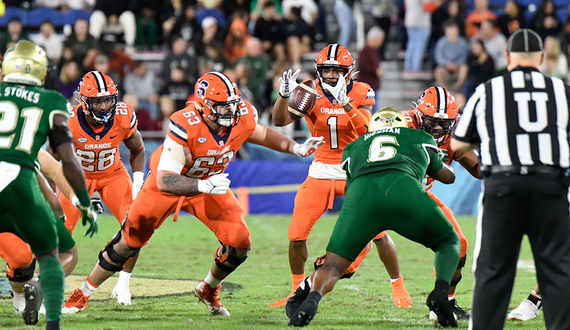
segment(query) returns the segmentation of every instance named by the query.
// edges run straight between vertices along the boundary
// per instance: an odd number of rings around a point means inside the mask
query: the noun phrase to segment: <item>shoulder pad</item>
[[[258,118],[257,110],[256,109],[249,101],[243,100],[242,100],[239,105],[239,110],[241,115],[240,117],[240,121],[244,124],[247,129],[254,129],[257,124]]]

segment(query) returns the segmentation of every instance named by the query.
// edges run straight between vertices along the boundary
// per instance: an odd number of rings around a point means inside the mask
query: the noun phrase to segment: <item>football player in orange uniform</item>
[[[354,65],[353,57],[343,45],[331,44],[320,51],[315,61],[315,67],[317,78],[314,82],[319,95],[313,108],[309,110],[305,118],[312,136],[325,136],[325,145],[317,150],[307,178],[297,193],[292,219],[288,232],[290,242],[289,247],[289,262],[292,274],[292,291],[286,298],[273,302],[269,306],[283,306],[305,278],[305,263],[308,257],[307,239],[314,225],[326,210],[332,208],[335,197],[344,195],[346,176],[340,165],[344,147],[367,132],[367,126],[371,117],[371,111],[375,101],[374,92],[367,83],[352,81]],[[403,278],[400,274],[396,251],[390,237],[384,232],[373,239],[390,276],[393,289],[393,298],[399,307],[411,307],[411,301],[403,283]],[[292,74],[290,70],[285,72],[280,80],[281,84],[278,98],[274,107],[273,121],[276,126],[284,126],[294,122],[288,112],[288,97],[297,85],[296,79],[300,70]],[[360,260],[367,254],[364,250]],[[351,266],[347,272],[353,271]]]
[[[416,103],[415,109],[403,111],[410,127],[424,130],[433,136],[444,156],[443,161],[450,166],[453,160],[458,162],[474,177],[480,179],[479,159],[477,154],[473,151],[461,151],[455,152],[450,149],[450,137],[459,118],[457,104],[453,95],[443,87],[433,86],[423,92]],[[434,180],[427,175],[423,183],[428,194],[440,207],[447,218],[451,223],[459,237],[461,247],[459,264],[449,287],[448,298],[454,314],[457,320],[468,320],[470,315],[458,305],[455,296],[456,286],[462,277],[461,270],[465,266],[468,242],[455,218],[451,209],[442,202],[439,198],[429,191],[433,185]],[[430,312],[430,319],[438,319],[434,312]]]
[[[100,194],[103,201],[111,212],[121,224],[127,212],[143,183],[145,160],[145,152],[142,138],[137,129],[137,119],[135,113],[129,105],[123,102],[118,102],[118,90],[112,79],[104,73],[97,71],[92,71],[85,74],[79,84],[79,104],[70,109],[69,128],[73,135],[76,153],[80,160],[85,174],[86,182],[90,196],[96,191]],[[131,295],[129,289],[129,278],[136,259],[135,257],[121,273],[112,295],[117,298],[118,304],[131,305]],[[75,207],[75,202],[60,194],[59,200],[67,217],[65,224],[72,234],[81,214]],[[119,147],[122,141],[130,151],[130,162],[133,172],[133,181],[120,158]]]
[[[47,151],[40,149],[38,153],[39,168],[38,177],[38,183],[43,194],[54,212],[62,221],[57,223],[59,239],[59,253],[58,257],[62,265],[65,276],[69,275],[76,266],[78,258],[76,245],[68,230],[64,227],[65,216],[62,208],[55,194],[51,189],[45,178],[52,180],[61,192],[70,198],[75,195],[71,187],[63,175],[62,165],[53,158]],[[35,269],[36,261],[29,245],[16,235],[8,232],[0,233],[0,257],[6,261],[6,275],[12,288],[12,296],[14,312],[20,314],[24,311],[25,306],[24,289],[24,285],[32,280]],[[46,313],[43,304],[39,311],[41,313]],[[96,220],[96,213],[94,217]]]
[[[195,289],[195,294],[208,308],[211,314],[229,315],[228,311],[220,302],[218,294],[223,280],[246,260],[250,244],[250,234],[245,221],[242,207],[229,189],[230,181],[223,172],[243,143],[248,142],[265,146],[277,151],[295,154],[304,157],[313,153],[322,143],[322,137],[311,137],[304,144],[300,145],[271,129],[257,123],[257,111],[251,103],[241,99],[235,83],[223,73],[209,72],[202,76],[195,85],[195,101],[189,102],[187,107],[171,115],[165,143],[153,153],[150,160],[150,173],[138,197],[132,205],[122,228],[101,252],[96,266],[80,288],[76,290],[64,305],[64,312],[76,312],[85,308],[88,299],[94,290],[115,272],[121,270],[126,261],[137,253],[150,239],[152,235],[162,224],[168,216],[174,213],[176,218],[180,210],[193,214],[213,232],[222,245],[215,251],[214,264],[205,278]]]

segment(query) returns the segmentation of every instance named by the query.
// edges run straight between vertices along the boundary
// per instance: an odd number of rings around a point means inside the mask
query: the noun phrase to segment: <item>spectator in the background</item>
[[[263,51],[261,41],[256,38],[250,38],[246,44],[247,55],[241,58],[237,63],[243,63],[249,66],[249,73],[246,85],[252,91],[255,103],[263,107],[267,106],[268,102],[263,98],[263,92],[262,88],[264,87],[267,76],[270,69],[270,64],[268,56]]]
[[[395,0],[375,0],[373,5],[371,9],[371,13],[374,19],[376,25],[380,27],[384,32],[386,37],[390,32],[390,27],[392,23],[396,23],[398,18],[398,8],[396,4]],[[385,47],[386,43],[383,43],[380,49],[380,55],[382,59],[385,59]]]
[[[208,72],[213,71],[223,72],[226,67],[231,65],[223,55],[224,47],[223,43],[217,40],[214,40],[205,46],[205,54],[198,58],[198,76],[202,76]]]
[[[429,48],[433,51],[435,44],[440,38],[444,36],[445,23],[450,19],[456,20],[460,33],[460,35],[465,36],[464,13],[464,9],[462,3],[459,2],[459,0],[449,0],[445,2],[434,11],[431,18],[432,25],[432,29],[430,39]]]
[[[241,98],[253,103],[256,107],[260,106],[254,103],[254,98],[253,94],[246,84],[248,79],[250,68],[247,64],[243,63],[237,63],[234,67],[230,66],[226,67],[223,73],[228,76],[231,80],[235,82],[238,89],[240,93]]]
[[[67,37],[63,44],[64,48],[62,57],[67,61],[73,60],[78,62],[82,67],[86,67],[88,63],[92,62],[97,53],[98,41],[93,36],[89,34],[89,30],[88,21],[84,18],[78,18],[74,24],[73,33]]]
[[[350,48],[350,42],[354,35],[356,31],[356,20],[353,13],[353,8],[355,0],[337,0],[334,4],[334,11],[339,27],[339,33],[337,43],[346,47],[347,49]]]
[[[176,67],[181,68],[185,73],[185,78],[190,82],[195,82],[197,74],[196,58],[188,53],[188,46],[185,39],[180,35],[175,35],[171,43],[172,48],[171,50],[163,62],[162,69],[161,78],[164,82],[169,79],[172,70]]]
[[[246,24],[243,19],[238,17],[234,19],[229,28],[228,34],[225,40],[225,46],[224,55],[230,63],[234,64],[237,60],[246,55],[246,50],[245,45],[251,36],[248,33]]]
[[[136,115],[138,122],[138,131],[155,131],[155,125],[150,115],[148,110],[144,106],[140,104],[137,96],[133,94],[125,93],[122,99],[126,103],[131,106]]]
[[[289,11],[289,15],[282,21],[281,31],[285,39],[287,56],[293,70],[301,69],[301,61],[302,55],[306,53],[310,50],[311,40],[309,34],[309,29],[306,23],[300,16],[300,8],[294,7]]]
[[[498,32],[497,27],[495,21],[482,21],[480,31],[476,38],[481,39],[485,45],[485,48],[488,54],[492,57],[495,64],[495,72],[505,70],[507,66],[507,60],[504,51],[507,45],[507,39],[502,33]]]
[[[165,36],[166,36],[166,40],[172,41],[173,37],[177,35],[181,35],[189,45],[192,44],[196,54],[196,40],[200,38],[202,34],[201,27],[196,18],[195,11],[195,6],[191,5],[185,7],[182,15],[178,16],[175,20],[172,27]],[[164,30],[165,34],[168,31]]]
[[[380,108],[380,90],[381,84],[380,79],[383,74],[383,71],[381,65],[381,59],[378,52],[383,43],[384,43],[385,35],[384,31],[380,27],[374,26],[368,31],[366,38],[366,43],[360,52],[358,62],[358,81],[367,83],[375,93],[375,104],[371,112],[374,113]]]
[[[560,41],[556,37],[552,36],[547,36],[544,40],[545,57],[541,65],[541,72],[547,76],[552,77],[556,77],[561,79],[566,82],[568,74],[568,64],[566,56],[562,53],[561,48]]]
[[[469,45],[465,39],[459,34],[459,29],[455,20],[451,19],[445,22],[445,36],[439,39],[435,47],[434,56],[436,67],[434,71],[434,75],[436,80],[436,84],[446,89],[450,89],[446,80],[452,75],[457,75],[457,80],[453,90],[457,91],[461,90],[466,77],[467,71],[461,71],[460,68],[466,62],[469,50]]]
[[[568,5],[569,13],[564,24],[561,36],[562,52],[568,57],[566,58],[570,58],[570,4]]]
[[[523,9],[519,3],[515,0],[508,0],[505,4],[504,13],[497,18],[497,23],[501,30],[502,34],[508,38],[513,32],[521,28],[527,28],[527,22],[523,12]]]
[[[158,49],[159,42],[158,38],[159,34],[159,21],[164,6],[161,1],[151,0],[139,0],[139,6],[136,12],[136,36],[135,43],[137,47],[146,50],[150,49],[154,50]]]
[[[142,61],[135,61],[135,69],[127,74],[123,82],[123,87],[125,94],[131,94],[135,95],[141,108],[146,108],[153,119],[157,117],[158,111],[157,101],[159,96],[158,93],[158,82],[156,81],[154,73],[148,71],[146,62]]]
[[[186,77],[185,69],[180,66],[177,66],[171,69],[169,78],[163,88],[159,91],[159,95],[167,95],[176,102],[176,110],[179,110],[185,108],[187,99],[194,91],[194,84],[189,82]]]
[[[462,89],[462,95],[466,101],[473,93],[478,85],[492,78],[495,68],[494,62],[492,58],[486,51],[484,44],[482,40],[475,39],[471,44],[471,49],[467,59],[466,63],[462,69],[467,71],[467,77]]]
[[[282,2],[283,16],[287,17],[291,8],[296,7],[300,7],[301,11],[300,17],[306,22],[308,26],[310,31],[310,35],[311,39],[314,39],[314,26],[317,18],[319,14],[319,8],[317,4],[314,0],[283,0]]]
[[[59,78],[58,91],[62,93],[68,100],[73,100],[74,96],[74,92],[76,92],[78,88],[79,82],[81,81],[83,74],[78,63],[74,61],[69,61],[63,65]]]
[[[124,52],[116,48],[117,37],[112,34],[106,34],[101,36],[99,43],[100,51],[95,54],[94,58],[96,58],[100,53],[108,57],[110,69],[116,72],[120,75],[122,81],[128,72],[134,70],[134,62],[129,55]],[[94,63],[88,63],[88,70],[92,70],[94,66]],[[117,84],[116,80],[113,81]]]
[[[562,24],[559,19],[557,15],[555,4],[552,0],[543,0],[540,5],[535,15],[534,21],[535,27],[536,32],[540,35],[543,40],[548,36],[552,35],[557,36],[561,32],[562,28]]]
[[[465,25],[465,30],[467,39],[470,40],[474,36],[478,34],[482,21],[495,21],[497,18],[495,14],[488,9],[488,0],[474,0],[474,10],[466,16]]]
[[[46,52],[46,57],[57,64],[58,64],[61,58],[63,50],[63,37],[57,34],[55,30],[54,26],[52,22],[48,20],[44,20],[40,26],[40,33],[31,36],[30,39],[35,43],[43,47]]]
[[[403,0],[406,7],[404,24],[406,28],[408,39],[404,64],[404,71],[415,72],[422,70],[422,65],[424,53],[427,47],[431,31],[431,14],[435,9],[433,2],[424,0]]]
[[[194,44],[195,51],[197,56],[200,56],[204,54],[204,45],[208,44],[213,41],[217,40],[223,43],[224,39],[223,32],[216,19],[212,17],[206,17],[201,23],[201,28],[202,32],[199,37],[195,39]]]
[[[283,62],[286,58],[284,45],[283,44],[284,40],[281,29],[281,18],[277,12],[275,3],[271,1],[266,1],[262,8],[264,8],[263,15],[255,22],[253,36],[262,41],[264,51],[272,56],[276,61]]]
[[[251,4],[251,0],[223,0],[222,3],[222,13],[223,11],[225,17],[229,19],[231,19],[235,12],[243,12],[249,15]]]
[[[226,19],[223,12],[222,13],[221,6],[222,0],[197,0],[198,4],[196,12],[196,16],[200,24],[203,19],[209,16],[213,17],[216,19],[220,26],[224,26],[227,24]],[[230,19],[232,17],[227,17]]]
[[[68,10],[81,10],[92,11],[96,3],[96,0],[61,0],[61,9],[59,9],[63,11]]]
[[[268,2],[272,2],[275,4],[276,8],[276,13],[280,16],[282,16],[283,11],[282,10],[281,1],[277,0],[253,0],[251,1],[250,10],[250,22],[254,22],[252,24],[258,20],[264,13],[265,8],[264,5]]]
[[[177,111],[176,104],[168,95],[164,95],[159,98],[158,104],[159,106],[159,116],[154,124],[156,130],[164,132],[166,134],[170,120],[169,119],[172,114]]]
[[[136,21],[134,13],[138,8],[138,0],[124,0],[120,1],[112,0],[97,0],[94,10],[90,18],[90,28],[89,32],[97,39],[104,33],[119,34],[123,34],[126,45],[125,51],[129,52],[134,52],[134,48],[136,33]]]
[[[119,96],[123,94],[123,86],[122,82],[123,80],[120,74],[111,68],[109,59],[105,54],[100,54],[95,57],[93,67],[92,69],[88,69],[90,70],[94,69],[94,70],[102,72],[108,75],[113,81],[117,87],[119,91]]]
[[[8,21],[7,31],[3,33],[0,37],[0,54],[4,54],[6,50],[17,42],[21,40],[29,40],[27,33],[23,31],[22,23],[18,17],[13,17]]]

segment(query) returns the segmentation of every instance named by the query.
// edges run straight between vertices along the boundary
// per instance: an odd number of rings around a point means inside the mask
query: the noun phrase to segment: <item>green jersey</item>
[[[440,159],[438,146],[430,134],[422,130],[407,128],[397,128],[388,127],[366,134],[351,143],[344,149],[342,167],[347,173],[347,185],[358,176],[390,169],[402,171],[417,179],[420,183],[426,174],[434,174],[442,168],[444,162]]]
[[[39,150],[45,142],[53,125],[53,115],[58,114],[69,117],[69,104],[66,98],[59,92],[38,87],[8,83],[0,83],[0,160],[15,164],[24,165],[34,168]]]

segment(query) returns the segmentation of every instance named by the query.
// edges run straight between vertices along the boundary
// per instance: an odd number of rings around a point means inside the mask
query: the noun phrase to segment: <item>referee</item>
[[[483,186],[477,225],[477,233],[474,251],[474,267],[475,283],[469,329],[493,330],[503,328],[514,281],[522,237],[528,235],[534,256],[537,278],[543,298],[545,324],[547,329],[568,329],[570,325],[570,227],[567,177],[563,175],[570,164],[570,146],[568,133],[570,126],[569,102],[570,96],[569,86],[559,79],[547,77],[538,72],[544,56],[542,40],[537,33],[529,29],[518,29],[509,38],[506,53],[508,72],[478,86],[466,105],[451,142],[452,150],[479,148],[483,175]]]

